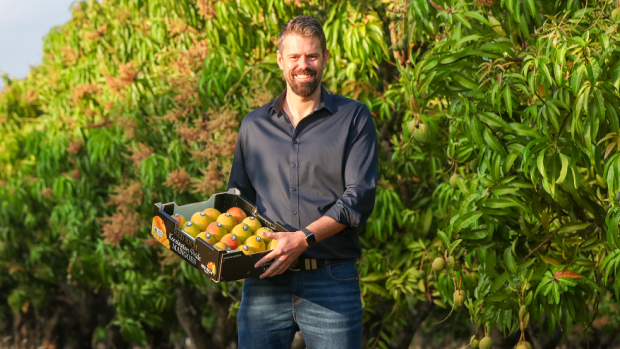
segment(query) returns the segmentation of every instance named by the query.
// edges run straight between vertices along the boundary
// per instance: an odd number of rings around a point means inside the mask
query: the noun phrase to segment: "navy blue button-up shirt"
[[[374,208],[378,167],[377,135],[370,111],[364,103],[339,96],[330,94],[321,86],[321,100],[318,108],[299,122],[295,129],[282,107],[286,89],[278,98],[251,112],[244,118],[240,127],[228,188],[238,188],[242,195],[256,205],[260,214],[273,221],[277,221],[291,231],[299,231],[324,215],[348,226],[344,230],[319,242],[304,252],[301,257],[321,259],[340,259],[359,258],[362,253],[356,228],[367,220]]]

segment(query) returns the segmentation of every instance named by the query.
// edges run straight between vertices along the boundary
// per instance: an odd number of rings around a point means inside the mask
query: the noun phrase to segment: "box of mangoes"
[[[277,222],[272,222],[258,214],[256,208],[240,195],[237,189],[232,188],[227,192],[212,195],[209,200],[180,206],[173,202],[165,204],[159,203],[155,204],[154,215],[151,233],[155,239],[216,282],[238,280],[258,276],[268,268],[270,263],[254,269],[254,264],[277,245],[277,241],[262,237],[262,232],[287,231]]]

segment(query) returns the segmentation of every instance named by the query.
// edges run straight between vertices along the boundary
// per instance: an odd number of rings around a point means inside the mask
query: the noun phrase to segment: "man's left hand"
[[[270,260],[275,260],[273,263],[260,277],[261,278],[269,277],[281,274],[287,270],[293,262],[297,258],[308,248],[306,242],[306,234],[300,231],[294,232],[265,232],[261,234],[266,238],[277,240],[277,247],[272,251],[261,259],[255,264],[255,268],[259,267]]]

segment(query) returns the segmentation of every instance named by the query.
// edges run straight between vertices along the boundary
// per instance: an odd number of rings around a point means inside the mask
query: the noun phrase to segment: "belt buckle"
[[[299,260],[298,259],[294,259],[296,260],[293,262],[291,267],[289,267],[289,270],[297,272],[297,271],[301,271],[300,270],[299,268],[293,268],[298,265]]]

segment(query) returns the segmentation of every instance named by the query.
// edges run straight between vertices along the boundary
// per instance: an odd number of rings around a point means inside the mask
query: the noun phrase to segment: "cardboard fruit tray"
[[[155,203],[153,222],[151,232],[154,238],[211,279],[216,282],[233,281],[261,275],[269,266],[272,261],[258,268],[254,268],[254,264],[270,251],[260,252],[246,255],[241,251],[236,250],[228,252],[224,250],[218,250],[201,238],[194,238],[179,229],[179,224],[172,216],[178,213],[187,218],[191,217],[194,213],[209,208],[214,208],[224,213],[232,207],[240,207],[248,217],[253,216],[259,220],[263,227],[268,227],[275,231],[286,231],[278,221],[274,223],[256,213],[258,209],[242,197],[237,189],[232,188],[227,192],[214,194],[206,201],[179,206],[175,202],[165,204]]]

